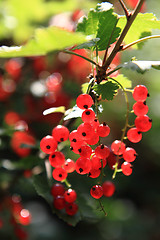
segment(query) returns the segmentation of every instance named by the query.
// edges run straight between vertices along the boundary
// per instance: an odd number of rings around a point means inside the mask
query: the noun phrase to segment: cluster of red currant
[[[77,198],[77,194],[76,191],[70,188],[66,190],[65,191],[65,187],[60,183],[57,183],[53,185],[51,189],[51,193],[54,199],[53,204],[56,209],[60,210],[65,209],[66,213],[71,216],[75,215],[76,214],[78,210],[78,206],[76,202],[75,202]]]
[[[95,103],[89,94],[80,94],[76,100],[77,107],[82,111],[81,117],[83,122],[79,125],[77,129],[69,133],[69,131],[67,127],[60,125],[53,128],[52,132],[52,136],[49,135],[43,138],[40,143],[40,147],[42,151],[49,155],[49,162],[54,169],[52,174],[54,179],[58,181],[64,181],[67,177],[68,173],[75,171],[82,175],[86,174],[92,178],[96,178],[100,176],[100,180],[97,185],[93,186],[90,191],[91,196],[97,199],[101,198],[103,195],[108,197],[112,196],[115,190],[115,187],[113,183],[109,181],[102,182],[103,175],[103,169],[106,165],[110,163],[111,167],[114,171],[114,174],[121,171],[124,175],[129,176],[132,172],[132,167],[131,163],[136,159],[137,154],[133,147],[126,147],[125,142],[124,144],[125,134],[122,139],[113,141],[110,147],[100,143],[100,138],[109,136],[110,128],[106,123],[100,123],[91,107]],[[148,108],[145,101],[149,94],[147,88],[142,85],[137,85],[133,91],[133,98],[137,101],[133,107],[133,111],[137,116],[135,120],[135,127],[130,127],[127,133],[128,140],[134,143],[139,142],[142,137],[142,132],[148,131],[151,127],[152,123],[151,119],[147,116]],[[63,153],[57,150],[58,143],[65,141],[69,138],[70,142],[70,149],[75,153],[80,155],[78,159],[75,162],[70,159],[65,160],[65,157]],[[66,199],[62,196],[55,199],[54,207],[58,209],[64,208]],[[123,164],[120,160],[124,159]],[[96,148],[92,146],[96,144]],[[70,189],[67,191],[75,191]],[[111,161],[114,162],[112,165]]]

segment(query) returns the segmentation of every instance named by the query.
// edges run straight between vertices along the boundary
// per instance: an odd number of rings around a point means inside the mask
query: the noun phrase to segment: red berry
[[[57,151],[49,155],[49,161],[51,165],[51,166],[56,167],[61,167],[65,162],[65,157],[63,153],[59,151]]]
[[[60,183],[57,183],[53,185],[51,189],[51,193],[53,197],[55,197],[59,195],[62,196],[64,195],[65,190],[64,186]]]
[[[121,166],[122,171],[124,175],[128,176],[132,174],[132,165],[130,163],[125,161]]]
[[[135,150],[133,148],[129,147],[127,147],[124,152],[123,155],[124,160],[128,162],[133,162],[136,158],[137,154]]]
[[[102,186],[98,185],[96,185],[92,187],[90,191],[90,193],[93,198],[98,199],[102,197],[103,195],[103,190]]]
[[[7,112],[4,117],[4,119],[5,123],[11,126],[14,126],[17,122],[21,120],[20,116],[18,116],[20,115],[15,112],[11,111],[9,112]]]
[[[109,135],[110,131],[110,130],[109,126],[104,123],[102,124],[100,124],[97,128],[97,134],[101,137],[105,137]]]
[[[71,142],[71,146],[70,144],[71,148],[70,148],[74,153],[79,154],[79,150],[83,144],[84,146],[85,144],[86,143],[82,140],[78,140],[75,142]]]
[[[55,197],[53,203],[54,207],[59,210],[63,209],[64,207],[65,209],[65,201],[64,196],[60,195],[59,195]]]
[[[75,170],[75,162],[73,160],[69,159],[67,159],[64,164],[63,167],[67,172],[68,173],[74,172]]]
[[[110,151],[108,147],[106,145],[102,144],[100,145],[95,148],[95,152],[96,156],[100,158],[100,159],[104,159],[108,157],[110,153]]]
[[[115,140],[111,145],[111,148],[114,154],[118,155],[122,155],[125,149],[125,144],[119,140]]]
[[[70,132],[69,137],[70,142],[76,142],[79,138],[79,136],[77,130],[72,130],[74,131]]]
[[[57,142],[62,142],[67,140],[69,136],[69,132],[68,128],[64,127],[66,126],[59,125],[57,126],[54,128],[53,128],[52,132],[52,136],[54,137]]]
[[[135,101],[139,101],[143,102],[147,99],[148,93],[148,89],[143,85],[138,85],[134,88],[133,93],[133,99],[134,97]]]
[[[58,181],[62,181],[66,179],[67,178],[67,174],[66,170],[65,170],[62,168],[55,168],[52,173],[54,179]]]
[[[148,105],[147,107],[146,102],[136,102],[133,106],[133,110],[135,115],[140,116],[146,115],[148,112]]]
[[[90,123],[82,123],[77,129],[78,134],[80,139],[84,141],[91,139],[93,137],[94,137],[95,132],[93,127],[92,127]]]
[[[102,165],[103,162],[103,169],[105,167],[107,162],[106,158],[105,158],[101,160],[102,159],[96,156],[98,155],[94,154],[91,159],[90,161],[91,161],[92,168],[97,170],[100,169],[101,169]],[[102,160],[102,164],[101,162]]]
[[[91,168],[89,172],[88,176],[92,178],[95,178],[99,177],[99,176],[101,172],[101,171],[102,170],[98,169]]]
[[[40,142],[40,146],[41,150],[47,154],[51,154],[52,153],[56,150],[57,146],[57,143],[53,136],[48,135],[43,138],[42,139]]]
[[[142,137],[142,133],[136,128],[132,128],[130,129],[129,129],[127,133],[127,137],[130,142],[136,143],[140,141],[141,141]]]
[[[77,173],[84,175],[85,174],[89,173],[89,172],[91,168],[91,162],[89,158],[85,158],[81,157],[79,158],[78,158],[75,164],[76,169]]]
[[[26,209],[22,209],[18,218],[19,223],[23,225],[29,225],[31,222],[31,216],[30,212]]]
[[[79,151],[79,155],[82,157],[90,158],[89,157],[91,156],[92,152],[92,148],[90,146],[86,145],[82,145],[78,150]]]
[[[76,100],[76,103],[79,108],[82,109],[87,109],[91,107],[94,103],[92,97],[90,95],[86,94],[81,94],[81,96],[80,94]]]
[[[97,118],[96,117],[93,121],[92,123],[91,121],[91,124],[96,131],[97,129],[97,128],[99,125],[100,124]]]
[[[95,114],[94,111],[90,109],[87,109],[83,111],[82,116],[82,121],[85,122],[92,123],[93,122],[95,118]]]
[[[77,199],[77,195],[75,191],[76,190],[74,190],[70,188],[70,190],[69,188],[66,192],[65,190],[64,197],[65,201],[69,203],[73,202]]]
[[[78,209],[78,205],[74,202],[66,204],[65,209],[66,213],[71,216],[75,215],[77,213]]]
[[[135,121],[135,125],[137,129],[141,132],[145,132],[149,131],[152,125],[152,120],[146,115],[142,116],[140,116],[136,117]]]
[[[93,136],[89,139],[86,140],[86,143],[90,145],[94,145],[98,143],[99,141],[99,137],[97,133],[95,132]]]
[[[114,194],[115,190],[115,185],[110,181],[106,181],[102,184],[103,192],[104,196],[109,197],[110,197]]]

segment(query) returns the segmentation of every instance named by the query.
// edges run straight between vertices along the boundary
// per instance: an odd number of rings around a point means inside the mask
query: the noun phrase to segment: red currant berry
[[[98,169],[91,168],[89,172],[88,176],[92,178],[95,178],[99,177],[99,176],[101,172],[101,171],[102,170]]]
[[[78,205],[74,202],[66,204],[65,209],[66,213],[71,216],[75,215],[77,213],[78,209]]]
[[[83,111],[82,116],[82,121],[85,122],[92,123],[95,119],[95,115],[94,111],[90,109],[87,109]]]
[[[92,152],[92,148],[90,146],[86,145],[82,145],[78,150],[79,151],[79,155],[82,157],[90,158],[89,157],[91,156]]]
[[[124,152],[123,155],[124,160],[128,162],[133,162],[136,158],[137,154],[135,150],[133,148],[129,147],[127,147]]]
[[[132,174],[132,165],[130,163],[125,161],[121,166],[122,171],[124,175],[128,176]]]
[[[63,209],[64,207],[65,209],[65,201],[64,196],[60,195],[59,195],[55,197],[53,203],[54,207],[59,210]]]
[[[74,172],[75,170],[75,162],[73,160],[69,159],[67,159],[64,164],[63,167],[67,172],[68,173]]]
[[[63,196],[65,191],[65,190],[64,186],[60,183],[57,183],[53,185],[51,189],[51,194],[53,197],[57,197],[58,195]]]
[[[134,88],[133,93],[133,99],[134,97],[135,101],[139,101],[143,102],[147,99],[148,93],[148,89],[143,85],[138,85]]]
[[[78,135],[79,133],[79,138],[84,141],[88,140],[92,138],[94,136],[95,132],[93,128],[90,123],[82,123],[77,129]]]
[[[86,140],[86,143],[90,145],[94,145],[98,143],[99,141],[99,137],[97,133],[95,132],[93,136],[89,139]]]
[[[92,168],[97,170],[102,168],[102,164],[103,162],[103,168],[106,166],[107,162],[106,158],[105,158],[101,160],[101,158],[97,157],[96,154],[94,154],[91,159],[90,161],[91,161]],[[102,160],[102,163],[101,162]]]
[[[70,148],[74,153],[79,154],[79,150],[83,144],[84,146],[85,144],[86,143],[82,140],[78,140],[75,142],[71,142],[71,146],[70,144],[71,148]]]
[[[106,145],[102,144],[100,145],[95,148],[95,152],[96,156],[100,158],[100,159],[104,159],[108,157],[110,153],[110,151],[108,147]]]
[[[31,222],[31,216],[30,212],[26,209],[22,209],[18,218],[18,222],[23,225],[29,225]]]
[[[61,167],[65,162],[65,157],[63,153],[61,152],[57,151],[49,155],[49,161],[52,167]]]
[[[102,184],[103,192],[104,196],[109,197],[110,197],[114,194],[115,190],[115,185],[110,181],[106,181]]]
[[[70,188],[70,190],[69,188],[66,192],[65,190],[64,197],[65,201],[69,203],[73,202],[77,199],[77,195],[75,191],[76,190],[74,190]]]
[[[87,109],[91,107],[94,103],[92,97],[90,95],[86,94],[82,94],[80,95],[79,95],[76,101],[77,106],[81,109]]]
[[[135,115],[140,116],[146,115],[148,112],[148,105],[147,107],[146,102],[136,102],[133,106],[133,110]]]
[[[55,139],[53,139],[55,138],[49,135],[48,135],[43,138],[42,139],[40,142],[40,146],[41,150],[47,154],[49,154],[53,153],[56,149],[57,147],[57,143]]]
[[[54,137],[57,142],[62,142],[67,140],[69,136],[69,132],[68,128],[64,127],[66,126],[59,125],[57,126],[54,128],[53,128],[52,132],[52,136]]]
[[[100,124],[97,118],[95,118],[91,124],[96,131],[97,129],[97,128],[99,125]]]
[[[69,135],[69,138],[70,142],[76,142],[79,138],[79,136],[77,130],[73,130]]]
[[[115,140],[111,145],[111,150],[112,150],[114,154],[118,155],[122,155],[125,149],[125,144],[119,140]]]
[[[127,137],[130,142],[136,143],[140,141],[141,141],[142,137],[142,133],[136,128],[132,128],[130,129],[129,129],[127,133]]]
[[[137,129],[141,132],[145,132],[149,131],[152,125],[152,120],[146,115],[142,116],[140,116],[136,117],[135,121],[135,125]]]
[[[102,186],[98,185],[96,185],[92,187],[90,191],[90,193],[93,198],[98,199],[102,197],[103,195],[103,190]]]
[[[91,162],[89,158],[85,158],[81,157],[79,158],[78,158],[75,164],[76,169],[77,173],[84,175],[85,174],[89,173],[89,172],[91,168]]]
[[[62,168],[55,168],[52,173],[53,178],[58,181],[62,181],[66,179],[67,178],[67,174],[66,170],[65,170]]]
[[[109,135],[110,131],[110,129],[108,125],[105,124],[107,123],[102,123],[104,124],[100,124],[97,128],[97,134],[101,137],[105,137]]]

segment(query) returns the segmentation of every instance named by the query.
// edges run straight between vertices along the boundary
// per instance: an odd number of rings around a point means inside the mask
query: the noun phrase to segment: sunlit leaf
[[[146,71],[151,69],[152,68],[159,70],[160,70],[160,61],[130,61],[132,62],[127,62],[122,65],[122,67],[136,71],[139,73],[143,73],[142,74],[146,72]]]
[[[105,100],[112,100],[114,96],[117,92],[116,90],[120,87],[116,84],[118,83],[114,83],[111,81],[105,81],[107,82],[103,82],[94,86],[93,88],[98,95],[101,95],[102,99]]]

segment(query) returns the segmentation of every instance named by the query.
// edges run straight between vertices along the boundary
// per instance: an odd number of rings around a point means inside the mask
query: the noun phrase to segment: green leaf
[[[152,68],[159,70],[160,70],[160,61],[132,61],[130,62],[126,62],[123,64],[122,65],[123,68],[131,69],[132,70],[137,71],[137,72],[142,74],[146,72],[146,71],[151,69]]]
[[[68,30],[61,29],[57,27],[50,27],[46,28],[41,28],[36,30],[35,33],[34,38],[28,41],[26,45],[18,47],[19,46],[8,47],[4,46],[0,47],[0,57],[6,58],[9,57],[18,57],[33,56],[44,55],[50,52],[61,50],[62,50],[73,45],[78,44],[85,42],[86,42],[86,37],[79,33],[74,33],[66,31]]]
[[[43,115],[46,115],[57,112],[64,113],[65,113],[65,107],[63,106],[59,106],[61,107],[54,107],[47,109],[43,112]]]
[[[97,38],[94,38],[96,39],[93,39],[85,43],[79,45],[73,48],[72,50],[79,49],[84,49],[82,48],[89,49],[96,46],[98,41],[101,39]]]
[[[75,215],[71,216],[67,215],[64,211],[61,211],[55,210],[55,212],[59,218],[68,223],[69,225],[76,226],[78,222],[82,220],[82,215],[81,217],[79,210]]]
[[[21,0],[2,0],[0,3],[0,10],[1,8],[0,17],[0,39],[7,38],[12,38],[16,44],[20,44],[28,39],[33,33],[35,27],[44,25],[48,22],[49,18],[55,14],[61,14],[59,13],[70,12],[79,9],[79,1],[68,0],[58,1],[60,0],[55,1],[33,0],[29,0],[25,1]],[[81,7],[84,7],[88,9],[95,6],[95,3],[90,2],[83,0],[81,0]]]
[[[143,37],[144,32],[148,32],[148,35],[146,36],[150,36],[151,34],[152,29],[160,29],[160,21],[158,20],[157,19],[153,13],[144,13],[146,14],[139,13],[136,18],[128,32],[124,40],[126,44],[128,44],[139,39],[142,35]],[[125,16],[121,16],[119,20],[117,26],[123,29],[126,23],[126,18]],[[135,45],[132,47],[136,49],[139,47],[136,45]]]
[[[81,86],[81,89],[82,93],[86,93],[89,85],[88,81],[87,83],[83,83]]]
[[[113,78],[118,81],[123,87],[124,88],[131,88],[132,87],[132,83],[127,77],[122,74],[120,74],[116,77]]]
[[[16,162],[12,162],[13,165],[14,163],[15,168],[20,169],[31,169],[36,166],[41,164],[43,160],[39,158],[38,157],[33,155],[29,155],[29,157],[25,157],[20,160],[21,161]]]
[[[65,116],[64,121],[67,120],[74,118],[77,118],[82,116],[82,114],[83,110],[77,107],[77,105],[76,105],[71,109],[69,109],[65,112]]]
[[[103,82],[94,86],[93,88],[98,95],[101,95],[103,100],[113,100],[114,95],[118,92],[116,90],[120,87],[115,83],[114,83],[111,81],[105,81],[107,82]]]
[[[36,175],[33,176],[33,185],[38,195],[42,197],[50,204],[52,200],[51,194],[50,192],[50,188],[47,177],[46,173],[43,172],[43,173]]]
[[[78,24],[77,29],[78,32],[81,32],[87,35],[92,35],[93,39],[98,38],[100,39],[96,44],[99,51],[105,50],[107,45],[109,45],[115,42],[117,37],[118,37],[121,30],[120,28],[116,27],[116,26],[118,19],[117,15],[113,12],[113,5],[107,2],[103,2],[96,5],[98,6],[94,9],[91,9],[89,13],[88,12],[88,17],[84,17],[82,21]]]

